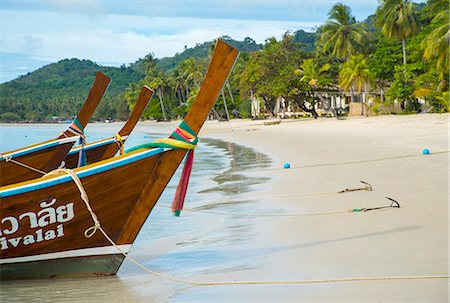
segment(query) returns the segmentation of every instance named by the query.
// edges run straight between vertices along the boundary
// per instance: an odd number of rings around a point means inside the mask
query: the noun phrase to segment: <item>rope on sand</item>
[[[289,214],[264,213],[258,214],[247,214],[227,212],[211,211],[205,210],[201,210],[189,208],[184,208],[184,210],[188,212],[199,213],[213,214],[218,215],[222,215],[242,217],[287,217],[306,216],[323,215],[327,215],[343,213],[349,213],[353,211],[351,209],[347,210],[342,210],[322,212],[301,213]],[[166,208],[171,208],[167,205],[156,205],[159,207]]]
[[[94,222],[95,225],[85,231],[85,236],[90,237],[98,230],[102,233],[107,240],[126,258],[146,272],[163,279],[178,283],[196,286],[214,286],[237,285],[276,285],[299,284],[313,284],[326,283],[349,282],[356,281],[405,280],[443,279],[448,279],[450,276],[446,275],[428,275],[406,276],[367,277],[332,278],[330,279],[318,279],[282,280],[276,280],[243,281],[197,281],[177,278],[166,274],[149,269],[121,249],[108,235],[101,226],[100,222],[91,207],[88,196],[83,186],[81,181],[75,172],[70,169],[58,169],[48,174],[65,173],[71,176],[73,180],[80,192],[82,200],[83,200]]]
[[[347,188],[343,190],[337,191],[321,192],[299,193],[293,194],[273,195],[257,196],[250,199],[246,198],[245,201],[255,201],[265,199],[272,199],[292,197],[309,196],[333,195],[348,193],[358,191],[373,191],[372,186],[368,183],[364,181],[359,181],[365,185],[359,188]],[[207,201],[210,203],[231,203],[240,202],[232,199],[219,199],[217,200],[213,200]]]
[[[296,166],[291,164],[290,170],[295,169],[307,168],[320,167],[332,166],[347,165],[365,163],[377,162],[390,160],[401,159],[411,158],[418,157],[423,157],[423,154],[416,154],[412,155],[408,155],[388,157],[375,159],[361,160],[347,161],[339,162],[323,163],[304,165],[300,165]],[[285,170],[286,169],[274,168],[268,168],[266,169],[253,169],[252,172],[269,171]],[[450,152],[450,150],[445,150],[447,151],[434,152],[426,156],[444,154]]]
[[[187,208],[183,209],[189,212],[208,213],[206,214],[224,215],[238,217],[294,217],[305,216],[328,215],[344,213],[348,213],[365,212],[373,210],[379,210],[389,208],[400,208],[400,204],[394,199],[389,197],[384,197],[391,201],[391,205],[368,208],[353,208],[346,210],[327,211],[321,212],[299,213],[287,214],[267,213],[251,214],[247,214],[227,212],[222,212]],[[166,205],[156,205],[164,208],[170,208],[170,206]]]

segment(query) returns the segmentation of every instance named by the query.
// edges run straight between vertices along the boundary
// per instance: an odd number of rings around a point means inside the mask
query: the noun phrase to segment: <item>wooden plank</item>
[[[143,86],[143,87],[137,101],[135,106],[127,122],[118,133],[119,133],[120,136],[127,136],[131,133],[138,121],[146,107],[154,92],[153,90],[146,86]]]
[[[97,71],[95,80],[90,90],[89,94],[84,103],[77,117],[78,121],[79,121],[83,128],[85,128],[93,114],[104,94],[105,93],[111,79],[100,71]],[[62,136],[61,134],[59,138],[66,137],[70,137],[75,135],[67,129]]]
[[[89,238],[85,237],[85,231],[94,225],[92,218],[81,198],[80,193],[73,180],[69,177],[66,182],[49,186],[44,186],[28,192],[1,198],[0,208],[1,218],[1,232],[4,239],[0,239],[0,259],[52,253],[77,249],[98,247],[111,245],[99,231]],[[82,184],[87,193],[93,210],[97,215],[103,228],[114,241],[116,241],[128,218],[133,207],[137,202],[153,168],[159,160],[161,155],[157,155],[82,178]],[[35,180],[51,180],[58,176],[53,176]],[[86,166],[77,170],[78,173],[91,167]],[[110,163],[115,161],[111,159],[99,163]],[[47,233],[53,234],[47,239],[43,239]],[[31,182],[24,182],[17,185],[29,184]],[[97,162],[93,167],[98,166]]]
[[[36,151],[22,156],[14,157],[14,160],[40,170],[44,172],[48,172],[58,167],[65,156],[74,144],[73,142],[69,142],[57,145],[49,148]],[[0,161],[0,186],[3,186],[16,183],[22,181],[41,177],[42,174],[25,167],[23,167],[14,163],[5,161]]]

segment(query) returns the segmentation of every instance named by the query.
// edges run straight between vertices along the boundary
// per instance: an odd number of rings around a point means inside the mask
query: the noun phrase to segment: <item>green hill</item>
[[[0,84],[0,120],[5,121],[51,121],[53,117],[64,118],[74,116],[78,113],[89,91],[94,80],[96,71],[99,70],[112,78],[110,85],[95,114],[95,118],[104,118],[111,117],[126,118],[128,109],[122,94],[131,82],[135,82],[142,78],[143,74],[130,68],[122,67],[105,67],[88,60],[66,59],[61,61],[47,65],[33,72],[6,83]]]
[[[199,44],[192,48],[186,48],[182,53],[178,53],[171,57],[167,57],[160,59],[156,60],[158,68],[164,71],[169,71],[177,67],[179,63],[189,58],[202,58],[207,57],[209,47],[215,42],[210,41]],[[220,38],[224,40],[229,44],[237,49],[241,52],[253,52],[262,49],[262,44],[258,44],[252,39],[248,37],[241,41],[234,40],[228,36],[224,36]]]
[[[313,52],[315,49],[315,43],[317,38],[317,34],[315,33],[306,32],[302,30],[297,30],[299,31],[294,32],[294,36],[295,42],[300,43],[304,45],[307,52]]]

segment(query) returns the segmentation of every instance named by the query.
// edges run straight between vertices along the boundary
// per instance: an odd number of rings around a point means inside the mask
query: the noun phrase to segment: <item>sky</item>
[[[236,40],[242,40],[248,36],[261,44],[269,37],[280,39],[285,32],[298,30],[313,31],[327,20],[327,15],[336,0],[213,0],[206,1],[194,0],[11,0],[0,0],[0,83],[6,82],[51,63],[68,58],[89,59],[101,65],[116,66],[132,63],[152,52],[156,58],[169,57],[182,52],[185,46],[190,47],[226,35]],[[342,2],[349,6],[357,20],[361,21],[374,13],[379,4],[378,0],[346,0]]]

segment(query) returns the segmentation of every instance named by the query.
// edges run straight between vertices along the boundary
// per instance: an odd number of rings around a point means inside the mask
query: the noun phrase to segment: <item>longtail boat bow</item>
[[[104,94],[111,79],[99,71],[97,71],[95,80],[85,101],[79,113],[67,130],[56,138],[11,151],[0,154],[0,186],[7,185],[40,177],[45,173],[55,169],[59,166],[77,140],[83,135],[83,131],[88,122]]]
[[[87,144],[83,147],[85,154],[85,163],[81,163],[80,158],[81,146],[75,147],[70,150],[67,156],[64,160],[66,168],[73,168],[103,160],[110,158],[116,155],[119,150],[122,155],[124,151],[124,143],[134,128],[146,107],[153,94],[152,90],[146,86],[143,87],[137,101],[129,118],[126,123],[119,132],[110,138],[100,140]]]
[[[116,273],[130,248],[144,223],[179,165],[187,153],[187,149],[165,146],[162,142],[160,147],[142,146],[119,156],[74,169],[45,176],[41,178],[6,186],[0,188],[0,212],[1,216],[0,245],[0,278],[4,280],[11,279],[112,275]],[[197,142],[198,133],[220,92],[238,56],[238,51],[219,39],[206,75],[195,101],[184,120],[168,140],[177,141],[176,137],[187,138],[184,142],[180,141],[179,145],[189,148]],[[86,194],[81,199],[80,190]]]

